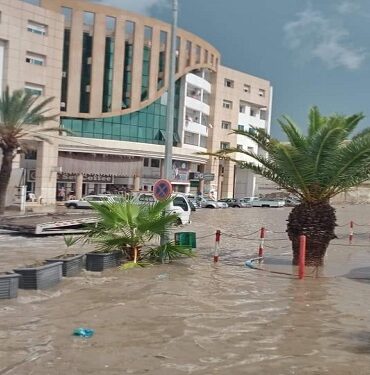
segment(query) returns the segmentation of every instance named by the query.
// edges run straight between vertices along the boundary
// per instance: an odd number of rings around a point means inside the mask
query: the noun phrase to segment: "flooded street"
[[[370,213],[369,206],[337,206],[338,237],[329,248],[325,269],[321,273],[322,277],[299,280],[292,276],[275,274],[268,271],[296,272],[290,265],[290,247],[285,234],[286,219],[290,209],[235,209],[217,210],[203,209],[193,215],[193,224],[180,230],[198,232],[197,258],[178,261],[176,263],[126,271],[114,269],[101,273],[84,272],[78,277],[64,279],[57,287],[42,291],[20,291],[17,300],[0,300],[0,375],[47,374],[142,374],[165,375],[192,374],[206,375],[215,374],[261,374],[268,375],[305,374],[370,375],[370,281],[363,278],[370,277]],[[10,235],[4,232],[0,234],[0,271],[62,253],[64,249],[61,237],[34,238]],[[244,267],[244,261],[255,255],[258,247],[258,230],[263,224],[267,228],[265,272]],[[220,261],[216,266],[212,263],[215,229],[222,231]],[[78,327],[89,327],[96,331],[91,339],[72,337],[72,330]],[[348,224],[351,219],[356,222],[353,246],[348,245]]]

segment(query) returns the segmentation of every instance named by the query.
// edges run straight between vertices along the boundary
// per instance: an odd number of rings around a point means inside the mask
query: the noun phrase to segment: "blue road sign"
[[[171,196],[172,192],[172,186],[170,181],[166,179],[161,179],[156,181],[153,187],[153,193],[155,198],[160,201],[168,199]]]

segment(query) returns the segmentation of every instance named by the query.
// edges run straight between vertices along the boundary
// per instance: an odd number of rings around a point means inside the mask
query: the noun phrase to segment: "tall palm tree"
[[[335,115],[329,116],[322,116],[317,107],[312,107],[309,113],[309,120],[307,134],[303,134],[295,123],[288,116],[283,116],[279,123],[289,142],[282,143],[272,138],[262,129],[252,129],[248,131],[235,130],[234,133],[243,135],[256,142],[264,152],[257,153],[237,149],[219,150],[215,155],[235,161],[242,168],[247,168],[260,175],[274,182],[289,192],[300,198],[300,204],[293,208],[288,218],[287,231],[289,238],[292,242],[293,258],[293,264],[297,264],[299,248],[299,235],[307,235],[307,242],[306,265],[319,266],[323,264],[324,255],[331,240],[335,238],[334,230],[336,225],[335,209],[330,205],[330,198],[369,179],[370,175],[370,127],[350,138],[358,124],[364,117],[361,113],[350,116]],[[232,153],[239,153],[249,156],[253,161],[237,161]]]
[[[53,97],[42,99],[25,90],[16,90],[11,93],[9,91],[9,87],[6,87],[0,99],[0,148],[2,152],[2,158],[0,170],[0,215],[4,213],[5,209],[5,204],[6,192],[9,182],[12,169],[12,162],[17,153],[17,151],[21,146],[21,139],[25,139],[48,140],[43,133],[50,131],[55,131],[60,129],[58,127],[34,129],[36,126],[51,120],[56,120],[58,115],[46,115],[49,110],[46,106],[53,101]]]

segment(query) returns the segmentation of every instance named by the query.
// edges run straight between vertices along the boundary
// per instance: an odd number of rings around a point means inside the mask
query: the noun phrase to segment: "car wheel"
[[[72,205],[67,206],[67,208],[71,209],[75,209],[78,207],[74,204],[70,204]]]
[[[214,209],[215,207],[211,205],[207,205],[209,206],[206,206],[206,208],[210,208]]]
[[[176,222],[177,227],[178,226],[182,225],[182,222],[180,218],[178,218]]]

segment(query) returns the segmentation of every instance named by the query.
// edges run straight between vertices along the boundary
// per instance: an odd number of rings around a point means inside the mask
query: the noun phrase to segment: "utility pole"
[[[170,60],[170,65],[168,71],[168,86],[167,109],[166,137],[164,162],[163,177],[169,180],[173,179],[172,178],[172,152],[173,146],[174,120],[175,83],[176,52],[177,21],[178,15],[178,0],[172,0],[172,10],[173,18],[172,16],[171,37]]]

